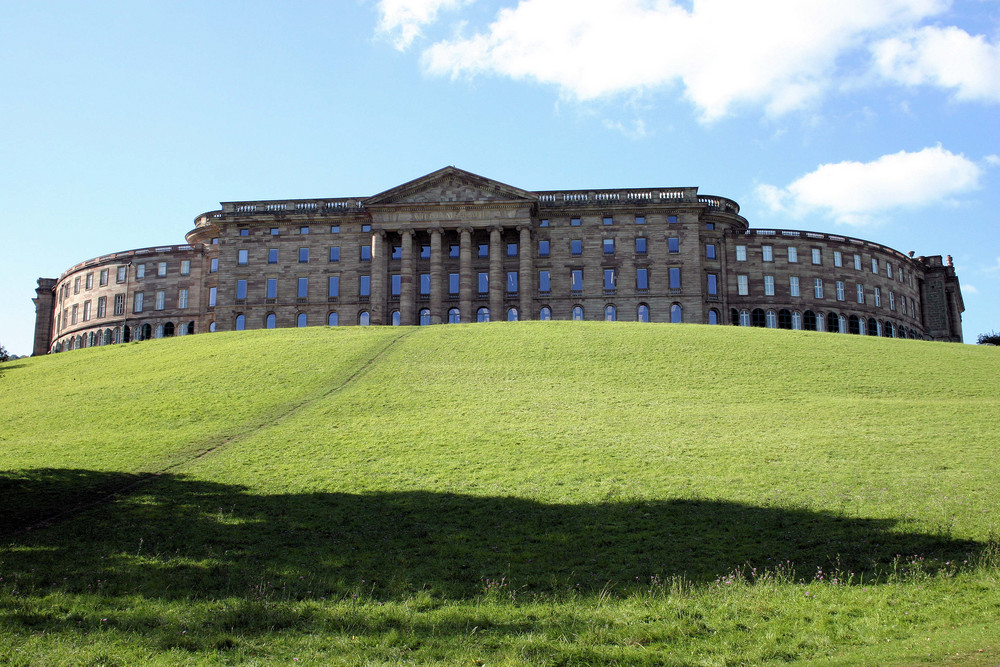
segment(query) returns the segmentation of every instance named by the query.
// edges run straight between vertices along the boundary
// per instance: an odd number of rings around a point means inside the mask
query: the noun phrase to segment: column
[[[474,279],[472,267],[471,244],[472,246],[471,228],[463,227],[460,231],[460,314],[461,322],[475,322],[475,315],[472,310],[472,292],[474,285]]]
[[[518,248],[519,264],[518,280],[519,298],[519,320],[525,320],[534,319],[533,300],[535,288],[533,270],[533,248],[531,238],[531,229],[529,225],[521,225],[519,229],[519,244]]]
[[[375,325],[383,324],[384,320],[386,294],[385,283],[386,269],[385,246],[385,231],[379,230],[372,233],[371,271],[370,275],[371,289],[370,303],[368,309],[370,313],[370,324]],[[364,309],[364,304],[361,304],[361,309]]]
[[[402,247],[401,270],[400,317],[401,325],[412,325],[417,323],[414,315],[415,285],[414,276],[415,264],[413,249],[413,230],[405,229],[401,231]]]
[[[442,243],[442,229],[433,227],[430,232],[430,298],[431,324],[441,324],[444,313],[442,300],[443,294],[443,266]]]
[[[506,318],[503,312],[503,301],[506,284],[502,262],[502,243],[501,228],[493,225],[490,229],[489,256],[489,305],[491,321],[502,321]]]

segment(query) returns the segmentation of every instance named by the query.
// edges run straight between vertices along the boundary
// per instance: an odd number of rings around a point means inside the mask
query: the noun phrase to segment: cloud
[[[954,90],[956,99],[977,101],[1000,102],[1000,43],[989,43],[983,35],[973,36],[960,28],[950,27],[926,27],[877,42],[872,48],[875,71],[885,79],[911,86],[927,84]]]
[[[676,84],[699,110],[703,121],[724,117],[740,104],[761,104],[773,115],[803,108],[824,94],[834,82],[842,58],[862,51],[874,39],[905,29],[948,8],[947,0],[716,0],[581,0],[522,0],[513,8],[502,9],[485,31],[433,43],[423,54],[424,67],[433,74],[455,77],[493,74],[558,86],[566,96],[582,100]],[[441,6],[443,2],[396,1],[392,4]]]
[[[625,124],[619,121],[613,121],[606,118],[602,123],[606,129],[617,131],[627,138],[636,140],[645,138],[648,134],[645,122],[641,119],[636,119],[630,124]]]
[[[772,210],[798,217],[817,211],[823,212],[842,224],[861,225],[872,222],[876,214],[899,208],[923,206],[943,201],[954,195],[977,187],[983,169],[962,155],[949,152],[939,145],[916,152],[900,152],[883,156],[872,162],[865,163],[849,161],[822,165],[783,188],[763,184],[757,188],[758,197]]]
[[[962,285],[961,289],[963,296],[973,295],[979,293],[978,289],[972,285]]]
[[[398,50],[406,50],[421,33],[423,28],[437,20],[438,12],[443,9],[454,9],[473,0],[380,0],[378,6],[380,21],[377,29],[379,33],[388,36]]]

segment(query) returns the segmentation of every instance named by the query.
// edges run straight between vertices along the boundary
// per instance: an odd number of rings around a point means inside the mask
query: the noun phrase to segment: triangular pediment
[[[382,205],[408,205],[454,203],[493,203],[506,202],[529,203],[537,201],[537,196],[530,192],[450,166],[434,172],[371,197],[364,202],[366,207]]]

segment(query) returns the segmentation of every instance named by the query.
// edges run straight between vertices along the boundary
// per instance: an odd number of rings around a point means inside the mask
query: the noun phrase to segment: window
[[[765,324],[767,328],[777,328],[777,320],[775,311],[771,310],[768,310],[765,315]]]
[[[512,295],[517,294],[518,290],[518,272],[514,271],[511,271],[506,273],[506,292]]]
[[[138,313],[143,311],[143,306],[144,296],[142,292],[138,292],[134,294],[133,312]],[[74,306],[74,312],[73,323],[77,322],[76,321],[75,312],[76,314],[76,306]]]
[[[270,229],[270,235],[274,236],[278,236],[279,234],[279,228],[275,227],[271,228]]]
[[[249,251],[246,249],[239,249],[238,252],[238,265],[248,265],[248,255]]]
[[[550,272],[547,270],[540,270],[538,276],[538,288],[539,292],[546,293],[550,292]]]
[[[331,225],[330,232],[332,234],[339,234],[340,232],[340,226],[338,225]],[[335,315],[335,313],[331,313],[331,315]]]
[[[145,276],[145,264],[140,264],[136,266],[136,279],[143,279]],[[77,278],[75,284],[75,292],[79,292],[79,278]]]
[[[773,260],[773,249],[771,245],[762,245],[762,255],[763,261],[769,262]]]
[[[603,225],[607,226],[612,225],[613,225],[613,217],[609,216],[604,216],[602,220]]]
[[[127,270],[127,266],[117,266],[116,281],[118,283],[122,283],[126,281]]]
[[[719,325],[719,312],[714,308],[709,310],[708,315],[708,324],[713,325]]]
[[[845,301],[845,285],[844,281],[837,280],[835,284],[836,290],[836,299],[839,301]]]
[[[711,231],[711,230],[715,230],[715,223],[713,222],[706,222],[705,227],[705,229]]]
[[[582,240],[571,240],[571,255],[577,256],[582,255]]]
[[[889,294],[889,306],[890,310],[895,310],[895,297],[894,292],[890,291]]]
[[[167,262],[159,262],[157,266],[157,277],[163,277],[167,275]],[[91,283],[91,276],[88,276],[88,288]]]
[[[307,313],[298,313],[296,320],[296,326],[301,328],[307,326]]]
[[[635,240],[635,253],[638,254],[643,254],[643,255],[647,253],[647,239],[644,237],[636,237]]]
[[[572,320],[577,321],[582,321],[584,318],[584,309],[580,306],[575,306],[572,311]]]
[[[746,245],[736,245],[736,261],[746,261]]]
[[[581,219],[577,217],[578,218],[571,218],[571,226],[580,226],[581,224]]]
[[[368,326],[370,323],[370,315],[367,311],[363,311],[359,314],[358,321],[360,326]]]
[[[538,245],[538,253],[539,257],[548,257],[550,254],[550,240],[539,240]]]
[[[109,269],[106,268],[100,271],[99,285],[104,286],[108,285],[109,277]],[[185,260],[189,267],[190,265],[190,260]],[[182,267],[183,269],[184,262],[182,262]]]
[[[308,297],[308,285],[309,279],[305,277],[300,277],[297,281],[297,298],[303,299]]]
[[[878,262],[877,258],[872,258],[871,261],[871,267],[872,273],[877,274],[878,272]]]
[[[268,255],[267,264],[276,264],[278,261],[278,249],[268,249]]]
[[[713,260],[717,258],[716,249],[715,244],[706,244],[705,248],[706,252],[706,259],[710,259]]]
[[[91,271],[91,273],[86,274],[85,289],[89,290],[93,288],[93,281],[94,275]]]
[[[669,285],[670,289],[681,289],[681,271],[679,267],[674,267],[669,269]]]
[[[614,254],[615,250],[615,243],[613,238],[604,238],[603,241],[603,253],[606,255],[610,255]]]
[[[329,262],[339,262],[340,258],[340,246],[331,246],[329,249]]]
[[[490,320],[490,313],[489,308],[485,307],[480,307],[477,311],[477,322],[482,323],[488,323]]]
[[[305,235],[310,233],[310,227],[306,226],[301,226],[299,232],[300,230],[300,234]]]
[[[616,287],[616,278],[614,269],[603,269],[604,283],[604,291],[614,291]]]
[[[796,263],[798,260],[797,252],[797,248],[793,247],[789,247],[787,250],[788,263]]]
[[[431,245],[421,245],[420,250],[419,257],[422,259],[429,259],[431,254]]]
[[[713,296],[718,296],[718,274],[707,274],[707,291],[708,295]]]
[[[676,237],[669,237],[668,240],[668,253],[679,253],[679,239]]]
[[[648,290],[649,286],[648,277],[648,268],[636,268],[636,290]]]
[[[448,288],[449,294],[454,295],[459,293],[460,287],[460,273],[450,273],[449,276]]]
[[[218,270],[218,263],[219,261],[217,257],[216,258],[212,258],[210,261],[210,273],[216,273]]]
[[[449,258],[460,258],[460,245],[456,244],[449,244]]]
[[[370,262],[372,258],[372,249],[370,245],[361,245],[360,248],[360,261],[365,262]]]
[[[245,330],[245,317],[242,313],[236,316],[235,325],[235,330],[240,331]]]
[[[460,323],[460,310],[457,308],[451,308],[448,312],[448,324],[456,324]]]
[[[518,321],[518,312],[516,308],[512,307],[507,310],[507,321]]]
[[[548,227],[549,225],[549,220],[547,219],[541,219],[539,222],[539,226],[542,227]]]
[[[667,222],[670,224],[676,224],[678,221],[678,216],[676,215],[668,215],[667,218]]]
[[[507,257],[518,257],[518,243],[507,243],[506,248],[506,253]]]
[[[328,326],[339,326],[339,317],[338,313],[334,311],[329,313],[328,318]]]
[[[649,309],[648,305],[644,304],[640,304],[637,309],[637,321],[649,323]]]
[[[428,273],[423,273],[419,275],[419,295],[430,295],[431,279],[431,275]]]
[[[97,318],[102,318],[106,316],[106,305],[107,299],[106,295],[98,298],[97,305]],[[186,307],[185,305],[181,307]]]
[[[670,319],[671,323],[682,323],[682,308],[679,304],[673,303],[670,308]]]
[[[617,313],[615,305],[610,304],[605,307],[605,314],[604,319],[608,322],[612,322],[616,321],[617,317]]]
[[[799,278],[796,276],[791,276],[789,279],[790,296],[798,297],[800,294]]]
[[[646,220],[645,216],[641,216],[637,215],[636,217],[635,215],[635,224],[639,225],[643,225],[646,224]]]
[[[217,287],[211,287],[209,290],[209,304],[208,302],[209,307],[215,307],[217,300]]]
[[[400,326],[401,322],[401,316],[399,310],[393,310],[390,315],[390,322],[391,326]]]
[[[803,326],[802,314],[798,311],[793,311],[792,316],[791,325],[793,330],[802,330]]]
[[[277,299],[277,278],[269,278],[266,280],[265,297],[267,299]]]
[[[861,256],[857,254],[853,255],[854,268],[859,271],[862,269],[861,264]]]
[[[239,229],[239,236],[244,237],[249,236],[249,229],[247,228],[242,228],[244,229]]]
[[[401,293],[401,274],[390,274],[390,294],[393,296],[399,297]]]
[[[478,245],[477,256],[480,258],[487,258],[489,255],[489,243],[480,243]]]
[[[876,287],[873,289],[873,293],[874,305],[877,307],[881,307],[881,299],[880,288]]]
[[[362,224],[361,229],[362,232],[371,232],[371,225],[369,224]]]
[[[886,274],[889,279],[893,279],[893,274],[892,267],[891,263],[887,262],[886,263]]]
[[[539,316],[539,321],[551,321],[551,310],[548,306],[544,306],[540,309]]]
[[[842,253],[839,251],[834,251],[833,255],[834,257],[834,267],[843,267]]]
[[[328,297],[339,297],[340,285],[340,276],[328,276]]]
[[[186,309],[188,306],[188,289],[184,288],[178,290],[178,309]]]
[[[370,275],[360,275],[359,278],[359,296],[364,297],[370,296],[371,282]]]
[[[427,326],[431,324],[431,311],[428,309],[421,309],[419,312],[419,322],[420,326]]]
[[[821,253],[821,249],[817,248],[811,248],[811,254],[812,264],[816,265],[820,265],[822,263],[821,258],[822,260]]]
[[[749,294],[748,287],[748,275],[737,275],[738,295],[744,296]]]
[[[236,289],[236,299],[242,300],[246,299],[247,293],[247,279],[238,279]]]
[[[213,237],[211,240],[211,245],[218,245],[219,243],[219,238],[217,237]]]
[[[392,245],[391,248],[390,258],[394,260],[398,260],[402,258],[402,245]]]
[[[91,301],[87,300],[83,305],[83,321],[85,322],[90,320],[91,316]]]
[[[479,272],[477,285],[479,294],[487,294],[489,291],[489,274],[486,272]]]
[[[78,320],[78,311],[79,307],[77,304],[73,304],[71,312],[71,324],[76,324]],[[140,305],[141,307],[141,299],[139,299]],[[140,311],[135,311],[138,312]]]
[[[856,284],[856,297],[857,303],[861,304],[865,304],[865,299],[864,286],[861,284]]]
[[[771,275],[764,275],[764,294],[768,296],[774,296],[774,277]]]
[[[823,298],[823,281],[819,278],[814,278],[814,297],[818,299]]]
[[[265,320],[265,329],[274,329],[276,326],[276,317],[274,313],[268,313]]]
[[[583,269],[575,269],[571,271],[571,292],[582,292],[583,288],[583,279],[582,277],[583,273]]]

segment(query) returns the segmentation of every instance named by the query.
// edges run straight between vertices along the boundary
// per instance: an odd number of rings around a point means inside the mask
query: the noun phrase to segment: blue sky
[[[1000,327],[1000,3],[990,0],[341,0],[330,2],[47,2],[43,0],[0,5],[0,219],[6,231],[0,251],[0,341],[14,354],[31,353],[35,278],[56,276],[79,261],[117,250],[182,242],[196,215],[226,200],[371,195],[449,164],[526,189],[686,186],[737,200],[751,225],[827,231],[865,238],[920,255],[951,254],[963,285],[965,341]]]

